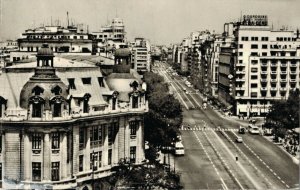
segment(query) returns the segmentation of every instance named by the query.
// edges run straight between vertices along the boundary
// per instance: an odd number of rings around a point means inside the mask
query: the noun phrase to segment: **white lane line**
[[[237,178],[233,175],[232,171],[227,165],[227,163],[223,162],[224,165],[227,166],[227,170],[229,171],[233,178],[236,182],[240,188],[241,189],[243,190],[244,189],[243,187]],[[216,152],[219,158],[222,158],[218,151],[217,151],[209,139],[206,133],[204,131],[204,134],[206,138],[213,147],[215,152]],[[212,132],[215,134],[216,134],[214,131]],[[225,148],[227,148],[226,146]]]
[[[222,186],[224,188],[225,187],[225,190],[228,190],[228,188],[223,179],[220,175],[217,169],[212,161],[211,157],[209,155],[206,151],[206,149],[203,145],[196,133],[194,130],[193,132],[197,139],[200,144],[200,145],[204,151],[206,155],[210,161],[214,168],[221,181],[224,186],[224,187]]]

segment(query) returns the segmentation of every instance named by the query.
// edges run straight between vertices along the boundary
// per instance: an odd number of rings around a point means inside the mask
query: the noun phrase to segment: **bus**
[[[249,133],[252,134],[259,134],[259,128],[257,126],[253,125],[250,124],[248,127]]]
[[[175,144],[175,154],[176,156],[183,155],[185,154],[184,147],[181,141],[177,142]]]

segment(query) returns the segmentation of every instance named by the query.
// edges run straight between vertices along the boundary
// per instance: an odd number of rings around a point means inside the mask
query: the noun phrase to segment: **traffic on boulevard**
[[[287,189],[299,187],[299,173],[298,166],[288,154],[282,150],[276,145],[269,141],[262,135],[260,127],[247,121],[242,123],[221,114],[211,107],[204,96],[189,83],[187,78],[183,78],[176,73],[167,63],[157,62],[152,71],[161,75],[169,85],[170,90],[181,103],[184,108],[183,119],[183,124],[181,128],[182,142],[184,149],[184,156],[174,157],[174,167],[180,174],[184,189]]]

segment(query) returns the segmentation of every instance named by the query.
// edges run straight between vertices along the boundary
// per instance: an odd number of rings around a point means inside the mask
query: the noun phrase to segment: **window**
[[[257,75],[251,75],[251,79],[254,80],[258,78]]]
[[[62,105],[61,103],[56,103],[56,101],[53,105],[53,117],[61,117]]]
[[[2,163],[0,163],[0,180],[2,180]]]
[[[80,36],[80,39],[84,39],[84,37],[82,36]]]
[[[239,44],[239,48],[243,49],[241,48],[243,48],[243,44]]]
[[[259,70],[256,68],[251,68],[251,72],[254,73],[255,73]]]
[[[239,56],[243,56],[243,52],[239,52]]]
[[[52,133],[52,149],[59,149],[60,147],[60,135],[57,131],[56,133]]]
[[[251,56],[258,56],[258,53],[256,52],[251,52]]]
[[[32,117],[39,117],[39,119],[42,115],[42,105],[39,101],[38,103],[33,103],[32,106]]]
[[[105,130],[106,128],[106,124],[103,124],[99,126],[93,126],[90,131],[90,144],[93,145],[101,145],[102,143],[102,130]]]
[[[73,78],[68,78],[69,88],[72,89],[76,89],[75,83],[75,79]]]
[[[251,37],[251,41],[258,41],[258,37]]]
[[[90,153],[90,169],[94,171],[97,170],[98,166],[98,152],[92,152],[94,153]]]
[[[258,62],[258,60],[251,60],[251,64],[257,64]]]
[[[267,56],[267,52],[262,52],[262,56]]]
[[[32,181],[41,181],[41,163],[39,162],[32,162]]]
[[[108,145],[112,145],[113,141],[113,127],[112,129],[113,126],[114,125],[108,127]]]
[[[51,165],[51,177],[52,181],[58,181],[59,179],[59,169],[60,163],[58,162],[52,162]]]
[[[133,95],[132,98],[132,108],[138,108],[138,96]]]
[[[0,154],[2,151],[2,134],[0,134]]]
[[[108,165],[111,165],[112,161],[112,149],[109,149],[108,152]]]
[[[35,150],[40,150],[41,148],[41,134],[39,133],[33,133],[32,136],[32,149]]]
[[[251,49],[257,49],[258,47],[258,45],[256,44],[252,44],[251,47]]]
[[[130,147],[130,161],[131,163],[135,163],[136,161],[136,148],[137,147],[134,146]]]
[[[85,142],[85,133],[86,129],[81,127],[79,130],[79,147],[81,150],[84,146]]]
[[[89,77],[87,78],[82,78],[83,85],[84,84],[91,84],[91,78]]]
[[[117,100],[114,96],[112,99],[112,110],[115,110],[116,108],[116,102]]]
[[[99,151],[98,155],[99,155],[98,161],[99,165],[99,168],[102,167],[102,151]]]
[[[136,136],[136,132],[139,125],[139,121],[131,121],[130,123],[129,121],[130,133],[131,136]]]
[[[248,41],[249,38],[247,37],[241,37],[241,40],[244,41]]]
[[[79,155],[79,172],[83,171],[83,161],[84,155]]]
[[[257,88],[257,83],[251,83],[251,88]]]
[[[77,39],[77,36],[72,37],[75,39]]]
[[[104,87],[104,82],[103,77],[98,77],[99,86],[102,87]]]
[[[268,41],[268,37],[261,37],[261,41]]]
[[[266,44],[262,44],[262,49],[267,49],[268,47],[268,45]]]
[[[242,64],[243,62],[243,60],[239,60],[239,63]]]
[[[257,92],[251,92],[251,97],[257,97]]]

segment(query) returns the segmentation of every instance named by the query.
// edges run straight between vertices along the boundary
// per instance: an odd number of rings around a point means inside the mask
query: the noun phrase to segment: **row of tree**
[[[275,101],[271,107],[269,112],[266,117],[266,122],[265,127],[269,128],[273,128],[276,136],[283,138],[287,130],[291,130],[296,128],[299,127],[299,119],[300,93],[299,89],[295,89],[297,90],[291,90],[289,94],[289,96],[287,100]]]
[[[179,133],[179,129],[182,123],[183,116],[182,115],[182,109],[179,101],[174,98],[173,94],[169,93],[168,84],[164,82],[163,77],[155,73],[148,72],[144,74],[144,79],[147,84],[148,91],[149,111],[145,116],[145,140],[155,147],[168,146],[173,142],[177,140],[177,137]]]

